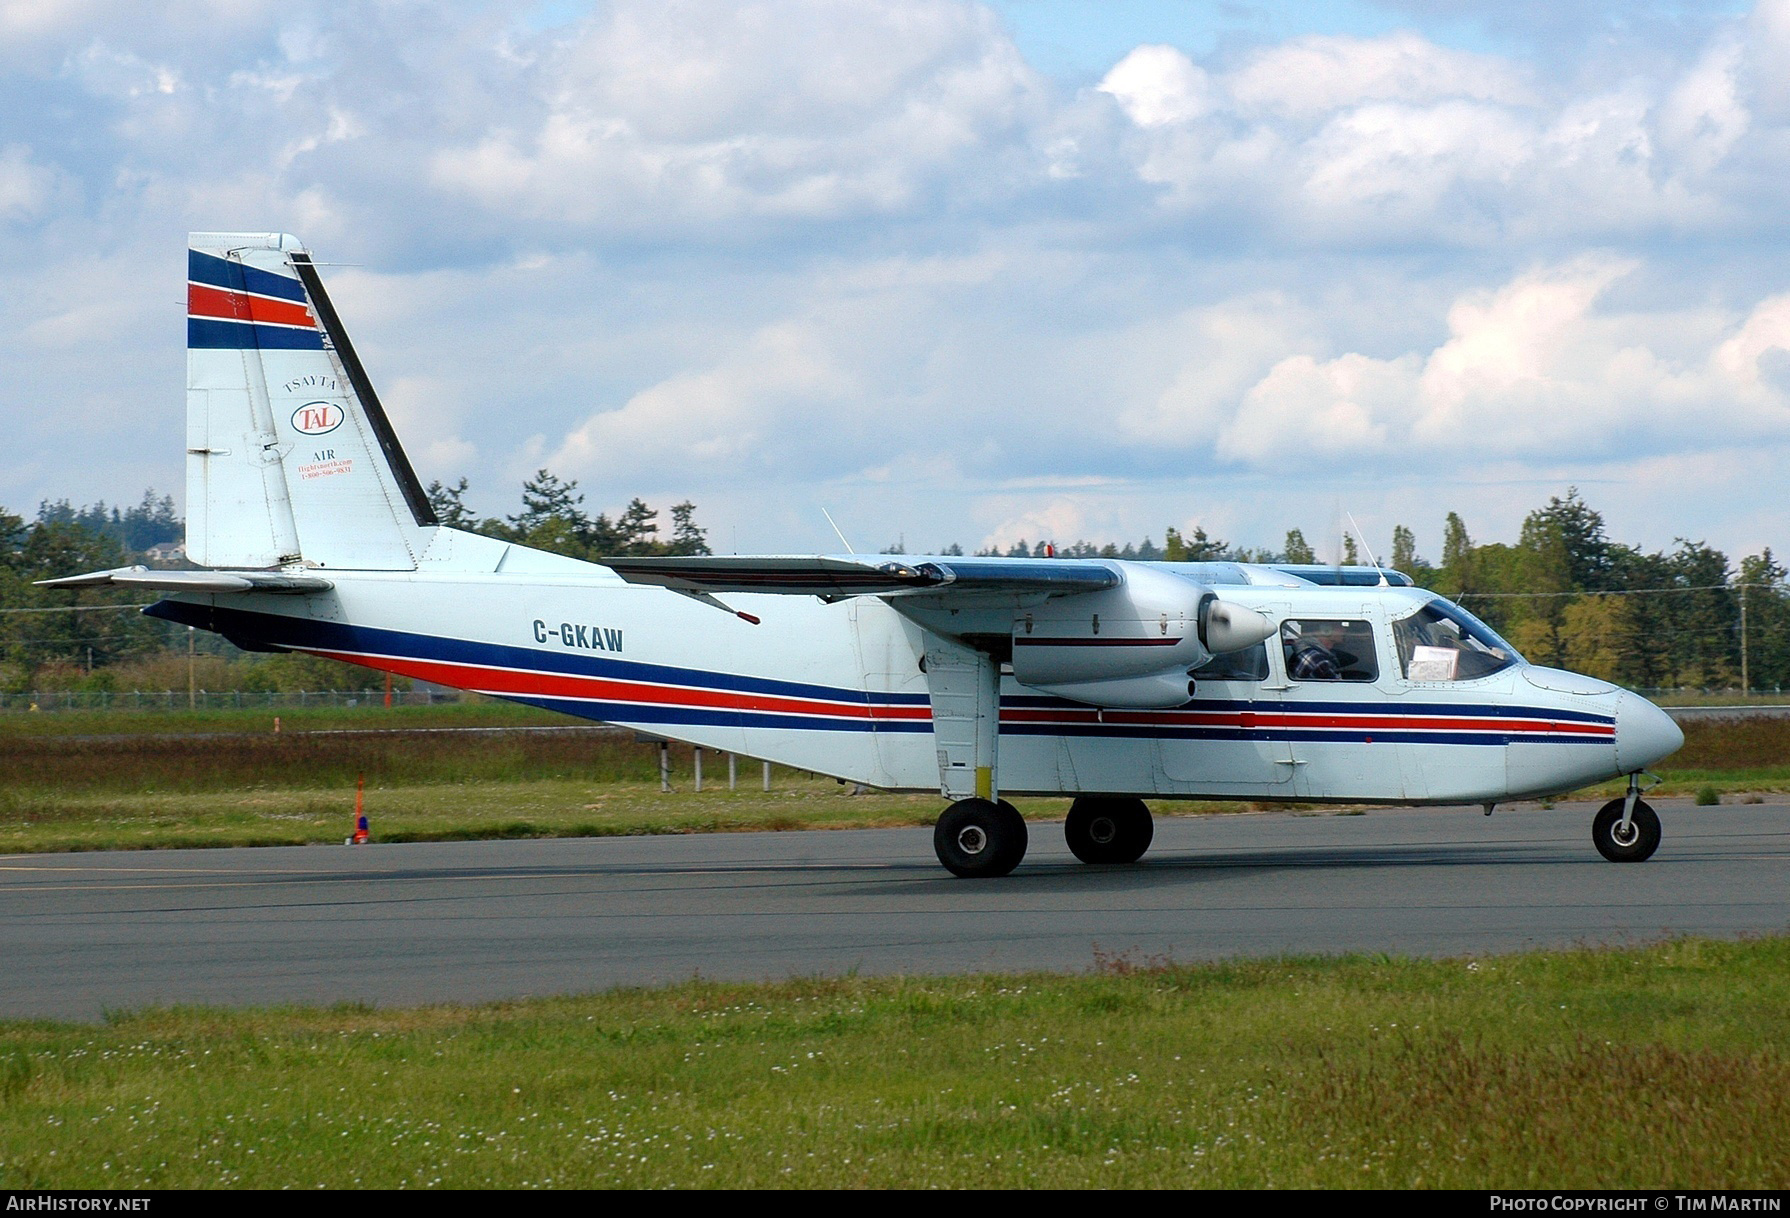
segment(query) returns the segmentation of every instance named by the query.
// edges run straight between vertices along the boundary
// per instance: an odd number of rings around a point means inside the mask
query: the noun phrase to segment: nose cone
[[[1645,768],[1674,753],[1683,745],[1684,737],[1680,728],[1666,713],[1645,699],[1633,693],[1624,693],[1619,700],[1616,715],[1616,756],[1620,773],[1628,773]]]

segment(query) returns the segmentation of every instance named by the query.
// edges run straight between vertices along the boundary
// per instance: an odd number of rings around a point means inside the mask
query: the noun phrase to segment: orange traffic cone
[[[369,820],[363,811],[364,789],[364,773],[357,776],[357,788],[355,810],[355,826],[352,836],[344,842],[353,845],[366,844],[370,841]]]

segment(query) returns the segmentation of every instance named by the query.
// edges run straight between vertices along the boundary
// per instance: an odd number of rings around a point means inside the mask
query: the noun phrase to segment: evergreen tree
[[[591,522],[582,509],[584,495],[577,493],[577,480],[563,481],[543,467],[523,485],[521,512],[507,519],[520,539],[525,540],[547,525],[557,523],[573,534],[581,536],[589,531]]]
[[[1177,529],[1170,527],[1166,531],[1162,560],[1172,562],[1192,562],[1220,560],[1226,557],[1228,546],[1226,542],[1209,538],[1202,526],[1196,526],[1190,537],[1184,537]]]
[[[1529,514],[1524,521],[1522,545],[1533,550],[1556,548],[1560,560],[1565,563],[1567,586],[1580,591],[1603,591],[1609,588],[1614,562],[1611,543],[1607,539],[1603,517],[1583,501],[1574,487],[1569,489],[1566,499],[1551,497],[1547,506]]]
[[[658,552],[656,536],[658,530],[656,510],[651,509],[640,498],[633,498],[616,522],[615,528],[619,544],[614,553],[632,555],[648,555]]]
[[[1442,560],[1442,564],[1433,582],[1435,590],[1458,602],[1479,589],[1473,570],[1474,544],[1460,516],[1452,511],[1446,515]]]
[[[1752,689],[1781,689],[1790,684],[1790,586],[1786,585],[1786,569],[1775,560],[1771,550],[1767,547],[1760,555],[1744,558],[1740,564],[1738,596],[1745,598],[1746,619],[1745,640],[1748,682]]]
[[[462,530],[474,530],[477,526],[477,519],[464,502],[464,496],[470,486],[467,477],[461,477],[453,487],[447,487],[439,480],[432,481],[426,489],[426,496],[441,525]]]
[[[1395,525],[1393,532],[1389,563],[1394,570],[1411,573],[1423,565],[1416,553],[1415,537],[1412,530],[1402,525]]]
[[[181,539],[184,532],[184,523],[176,514],[172,495],[156,496],[152,487],[144,491],[140,504],[120,514],[114,509],[116,536],[130,553],[140,554],[152,547]]]
[[[1290,564],[1311,564],[1317,562],[1316,554],[1304,537],[1300,529],[1294,528],[1287,532],[1284,543],[1284,561]]]
[[[671,510],[673,525],[672,540],[666,552],[678,555],[708,555],[711,551],[706,539],[706,531],[695,523],[696,507],[693,502],[687,500],[672,506]]]

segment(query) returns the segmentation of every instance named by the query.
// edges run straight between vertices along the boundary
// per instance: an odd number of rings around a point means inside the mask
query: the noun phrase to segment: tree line
[[[589,561],[611,556],[698,555],[710,553],[705,530],[695,522],[696,505],[688,500],[671,506],[670,538],[659,537],[658,512],[636,496],[613,519],[605,513],[589,516],[576,480],[563,480],[544,468],[523,483],[521,511],[505,518],[477,518],[464,501],[470,482],[463,476],[452,486],[433,480],[425,492],[441,524]]]

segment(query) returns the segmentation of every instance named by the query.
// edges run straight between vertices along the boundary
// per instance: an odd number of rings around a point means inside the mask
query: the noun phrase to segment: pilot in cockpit
[[[1303,624],[1297,635],[1288,640],[1288,675],[1293,680],[1335,681],[1342,679],[1342,666],[1336,651],[1343,634],[1343,623],[1336,621],[1319,620]],[[1298,627],[1299,623],[1288,623],[1289,626]]]

